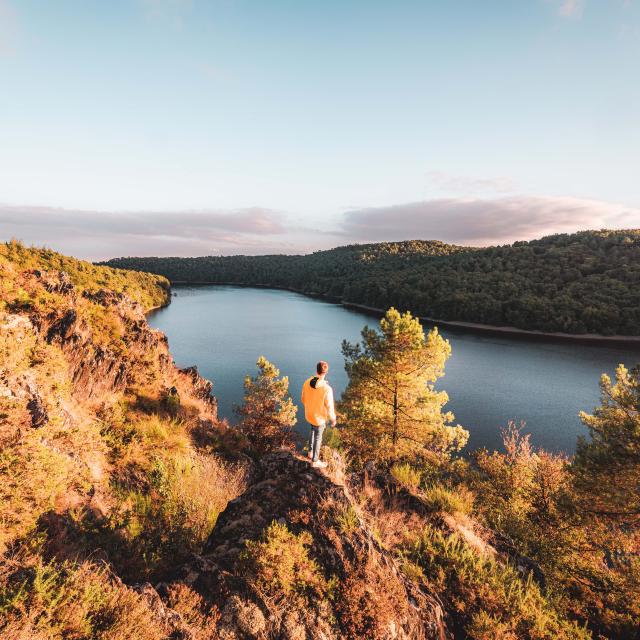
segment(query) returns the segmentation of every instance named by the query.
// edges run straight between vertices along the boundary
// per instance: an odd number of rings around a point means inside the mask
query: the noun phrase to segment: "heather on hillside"
[[[209,386],[191,371],[181,372],[172,364],[164,336],[148,328],[143,311],[167,301],[167,282],[162,277],[98,267],[44,250],[27,249],[16,242],[0,246],[0,636],[10,638],[139,638],[143,640],[169,637],[172,631],[131,584],[168,577],[192,551],[199,550],[228,501],[244,490],[245,466],[219,456],[216,443],[223,437]],[[211,626],[216,614],[184,585],[173,585],[171,593],[176,605],[199,620],[183,628],[195,634]]]
[[[2,292],[1,305],[20,304],[21,290],[15,289],[16,298],[11,298],[12,279],[7,271],[51,270],[64,272],[69,281],[84,293],[93,293],[103,288],[116,293],[122,293],[140,304],[146,310],[168,303],[169,282],[163,277],[148,273],[133,275],[128,271],[97,266],[89,262],[67,257],[49,249],[28,247],[16,241],[0,244],[0,266],[5,274],[3,278],[6,287]]]

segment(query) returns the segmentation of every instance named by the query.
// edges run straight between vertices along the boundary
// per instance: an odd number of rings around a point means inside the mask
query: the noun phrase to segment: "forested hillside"
[[[278,255],[183,258],[118,258],[106,263],[113,266],[162,274],[174,282],[240,283],[291,288],[302,292],[380,308],[393,306],[435,319],[517,327],[521,329],[554,332],[635,335],[640,335],[640,230],[609,231],[603,230],[549,236],[538,240],[482,249],[449,245],[439,242],[412,241],[348,246],[301,256]]]

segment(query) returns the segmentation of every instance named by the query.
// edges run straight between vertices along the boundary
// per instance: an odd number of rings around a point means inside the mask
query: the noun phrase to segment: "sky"
[[[483,246],[584,229],[640,227],[640,0],[323,0],[0,0],[0,241],[14,238],[88,259],[133,255],[187,255],[301,253],[350,243],[417,238]]]

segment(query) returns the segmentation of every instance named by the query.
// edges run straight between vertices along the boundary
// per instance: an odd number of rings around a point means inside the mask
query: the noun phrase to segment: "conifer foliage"
[[[462,448],[468,439],[468,432],[458,425],[452,425],[454,414],[442,410],[448,399],[446,392],[435,390],[433,384],[444,372],[445,363],[451,352],[450,344],[440,336],[436,328],[425,334],[419,320],[407,312],[402,314],[392,307],[382,319],[378,330],[365,327],[362,332],[362,344],[351,344],[345,341],[342,346],[349,383],[340,405],[345,427],[343,436],[344,444],[353,457],[362,461],[375,460],[387,462],[424,457],[434,453],[444,455]]]
[[[289,381],[287,376],[280,377],[280,370],[261,355],[257,362],[259,372],[255,377],[247,376],[244,382],[245,393],[244,403],[236,408],[236,412],[241,419],[238,429],[247,439],[251,448],[259,455],[282,448],[294,449],[295,445],[295,438],[293,427],[296,423],[297,408],[288,393]]]
[[[640,366],[630,371],[621,365],[617,368],[615,384],[605,373],[601,379],[602,404],[592,414],[581,413],[581,419],[589,429],[590,440],[579,439],[573,469],[573,473],[578,496],[581,500],[581,508],[596,518],[627,528],[640,526]]]

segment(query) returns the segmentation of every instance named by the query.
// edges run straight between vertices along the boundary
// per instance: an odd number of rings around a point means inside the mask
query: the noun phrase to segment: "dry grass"
[[[163,640],[168,637],[167,629],[154,615],[143,598],[113,578],[106,567],[87,562],[81,564],[44,562],[40,556],[32,556],[0,565],[0,630],[2,636],[14,640],[57,640],[94,638],[102,640]]]
[[[189,640],[214,640],[218,637],[217,624],[220,618],[220,614],[217,608],[206,603],[203,598],[189,587],[181,583],[176,583],[169,586],[167,597],[167,605],[180,615],[190,632]]]
[[[590,633],[569,620],[561,614],[551,599],[544,595],[531,578],[523,579],[516,569],[489,556],[479,554],[476,549],[471,548],[459,534],[448,535],[431,527],[427,527],[411,541],[406,544],[404,552],[409,560],[418,565],[440,593],[449,610],[455,612],[455,623],[473,640],[487,640],[491,638],[505,638],[516,640],[585,640],[591,637]]]
[[[382,571],[381,564],[370,557],[367,563],[360,571],[351,569],[340,583],[336,597],[336,610],[342,627],[349,639],[389,637],[390,630],[396,621],[405,617],[409,604],[404,586],[398,578]]]
[[[421,478],[421,474],[420,470],[413,467],[407,463],[396,463],[391,467],[390,472],[393,477],[404,487],[412,491],[417,490],[420,484]]]

